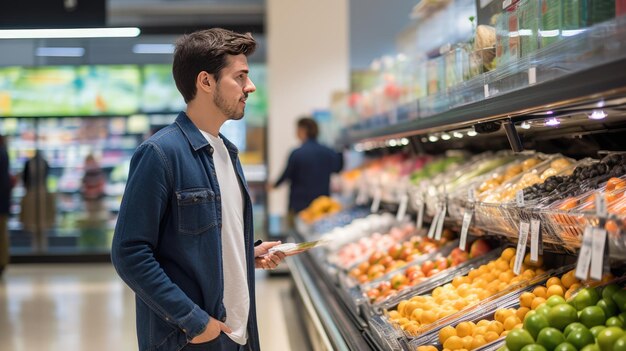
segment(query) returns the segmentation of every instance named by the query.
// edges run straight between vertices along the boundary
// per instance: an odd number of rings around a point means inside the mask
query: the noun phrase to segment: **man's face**
[[[243,119],[246,102],[248,95],[256,90],[255,86],[248,76],[249,69],[246,56],[242,54],[234,56],[227,56],[227,65],[222,69],[220,78],[217,84],[214,96],[214,103],[228,119],[238,120]]]

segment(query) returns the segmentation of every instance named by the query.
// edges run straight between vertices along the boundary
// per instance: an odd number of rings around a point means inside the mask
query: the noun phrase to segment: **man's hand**
[[[232,331],[228,326],[215,318],[211,318],[205,330],[200,334],[191,340],[190,342],[195,344],[199,343],[203,343],[211,341],[215,339],[219,336],[221,332],[227,333],[231,333]]]
[[[270,269],[275,269],[278,265],[286,256],[283,252],[277,251],[269,254],[269,249],[282,243],[279,241],[275,241],[273,242],[264,242],[254,248],[255,264],[255,268]]]

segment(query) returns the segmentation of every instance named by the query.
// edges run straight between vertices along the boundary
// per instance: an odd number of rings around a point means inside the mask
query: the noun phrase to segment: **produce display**
[[[529,257],[525,257],[521,276],[517,276],[512,272],[516,256],[515,248],[507,248],[502,253],[499,258],[472,270],[467,275],[454,277],[451,282],[436,288],[430,294],[411,297],[410,299],[401,301],[395,308],[388,311],[390,321],[396,324],[409,335],[414,335],[426,329],[431,324],[442,318],[449,316],[467,308],[475,305],[484,300],[517,284],[522,283],[546,272],[542,268],[542,262],[532,263]]]
[[[437,241],[420,235],[415,235],[409,238],[409,240],[393,245],[386,251],[376,251],[369,256],[366,260],[362,262],[356,267],[349,271],[349,275],[355,279],[360,283],[365,283],[381,277],[385,274],[402,267],[424,255],[432,253],[450,241],[454,234],[449,230],[445,230],[442,234],[442,239]]]
[[[457,266],[473,258],[480,257],[491,250],[489,243],[481,238],[472,243],[469,253],[464,251],[457,247],[452,250],[449,255],[444,256],[439,253],[433,258],[425,261],[418,264],[409,266],[402,272],[396,273],[389,279],[385,280],[370,288],[364,291],[372,303],[378,303],[383,301],[394,295],[398,292],[426,281],[430,277]]]
[[[298,215],[303,221],[307,223],[311,223],[331,214],[339,212],[342,208],[340,203],[333,199],[327,196],[320,196],[313,201],[307,208],[299,212]]]

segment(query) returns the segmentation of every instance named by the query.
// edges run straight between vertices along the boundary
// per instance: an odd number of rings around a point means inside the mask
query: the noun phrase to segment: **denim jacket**
[[[224,288],[222,262],[220,190],[213,162],[213,148],[185,113],[181,112],[174,123],[164,128],[139,146],[132,157],[127,185],[122,201],[111,250],[112,261],[119,275],[136,294],[136,318],[139,347],[140,351],[179,351],[193,338],[203,332],[210,318],[226,319],[223,297]],[[251,350],[260,350],[256,320],[254,286],[254,253],[252,215],[252,205],[236,147],[221,135],[229,152],[244,193],[244,235],[246,246],[250,308],[248,327],[248,344]]]

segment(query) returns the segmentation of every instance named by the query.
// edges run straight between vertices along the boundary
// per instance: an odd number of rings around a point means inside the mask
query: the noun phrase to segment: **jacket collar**
[[[181,111],[177,117],[175,122],[180,128],[195,152],[202,148],[209,146],[209,143],[197,127],[191,120],[185,112]],[[224,135],[220,133],[219,136],[223,140],[225,145],[229,152],[236,154],[239,152],[236,146],[227,139]]]

